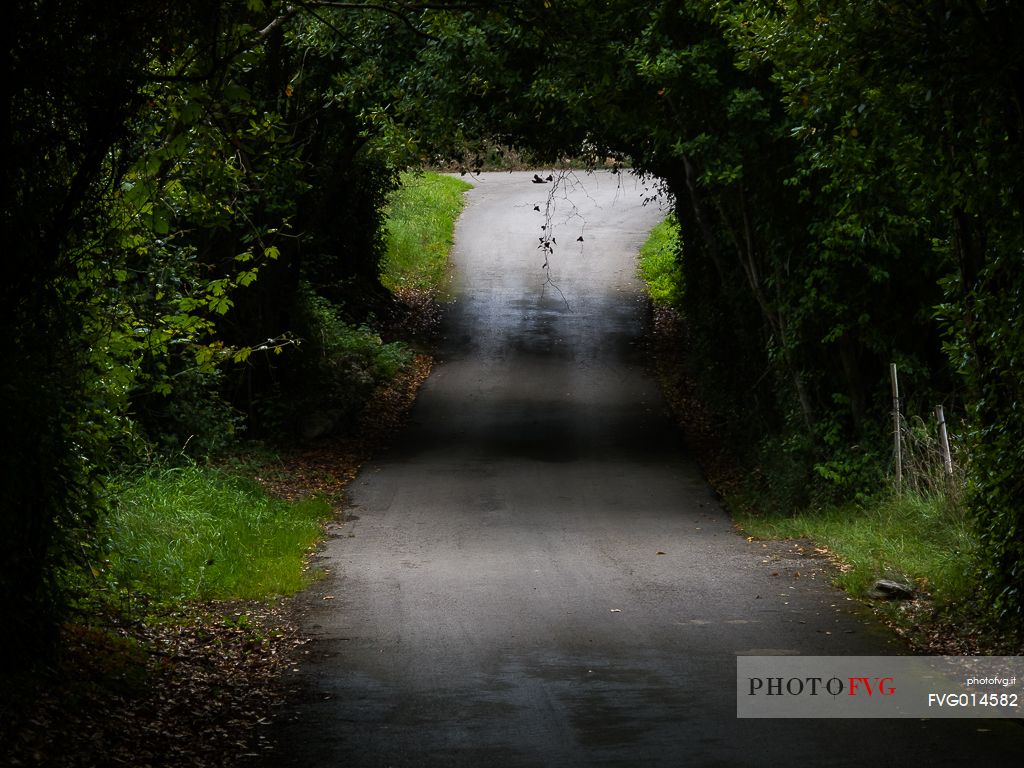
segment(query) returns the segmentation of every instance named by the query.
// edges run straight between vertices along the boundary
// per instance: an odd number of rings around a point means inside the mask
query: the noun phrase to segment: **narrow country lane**
[[[1018,765],[1024,746],[1024,729],[1010,722],[890,720],[737,720],[735,687],[737,654],[874,655],[902,653],[902,645],[830,586],[819,564],[782,545],[762,545],[737,535],[683,446],[638,350],[645,314],[635,270],[635,252],[661,214],[632,176],[601,173],[570,179],[554,198],[553,233],[557,241],[547,284],[538,243],[550,184],[532,184],[530,172],[479,176],[457,230],[456,298],[445,324],[446,344],[398,446],[364,469],[352,486],[349,519],[335,527],[319,563],[330,572],[303,597],[311,652],[291,681],[303,691],[280,714],[270,766],[782,766]]]

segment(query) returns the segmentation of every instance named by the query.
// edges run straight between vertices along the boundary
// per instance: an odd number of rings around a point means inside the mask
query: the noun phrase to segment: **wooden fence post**
[[[937,405],[935,411],[938,423],[940,451],[942,456],[947,475],[953,475],[953,468],[946,423],[942,405]]]

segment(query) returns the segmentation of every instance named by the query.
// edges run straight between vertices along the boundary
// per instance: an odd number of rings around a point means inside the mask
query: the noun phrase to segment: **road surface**
[[[338,766],[700,766],[1019,765],[1024,729],[1007,722],[887,720],[758,720],[736,719],[736,654],[882,655],[906,652],[897,641],[830,585],[823,565],[789,545],[752,543],[736,533],[689,456],[642,361],[639,345],[646,313],[635,273],[635,251],[662,214],[632,177],[601,174],[566,179],[549,199],[553,184],[532,184],[530,172],[479,176],[459,225],[454,256],[457,298],[448,315],[440,363],[425,385],[401,444],[365,468],[352,486],[348,519],[334,528],[319,563],[331,572],[303,596],[311,652],[292,680],[301,692],[281,711],[270,765]],[[546,272],[539,238],[557,241]]]

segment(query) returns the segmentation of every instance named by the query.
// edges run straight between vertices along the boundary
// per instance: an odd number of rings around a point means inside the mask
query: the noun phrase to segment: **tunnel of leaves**
[[[507,2],[160,1],[17,0],[9,10],[5,199],[5,273],[0,285],[0,332],[4,341],[0,604],[8,606],[7,661],[32,654],[53,635],[65,597],[60,574],[95,557],[105,475],[143,451],[215,452],[238,436],[288,433],[321,392],[335,404],[358,403],[392,363],[374,326],[402,310],[379,281],[383,207],[403,168],[456,161],[469,170],[490,162],[494,146],[517,146],[544,163],[568,157],[597,166],[617,159],[660,181],[682,225],[680,338],[716,430],[763,479],[766,503],[784,508],[878,492],[888,470],[889,362],[899,363],[909,414],[944,403],[970,456],[970,508],[983,538],[987,567],[979,576],[994,614],[1019,625],[1024,611],[1024,268],[1023,50],[1013,35],[1024,20],[1024,7],[1008,0],[914,4],[739,0],[732,2],[521,0]],[[355,405],[333,409],[331,429],[353,422]]]

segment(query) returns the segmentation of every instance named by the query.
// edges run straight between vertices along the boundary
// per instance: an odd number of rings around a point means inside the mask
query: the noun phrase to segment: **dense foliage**
[[[303,432],[286,405],[317,386],[333,398],[328,428],[340,424],[372,383],[403,362],[402,354],[359,326],[373,313],[387,310],[388,295],[378,280],[383,206],[406,152],[371,113],[422,39],[400,17],[364,8],[304,9],[271,0],[108,3],[18,0],[8,12],[8,109],[3,132],[8,152],[4,213],[8,265],[0,289],[0,328],[6,343],[1,421],[5,448],[0,475],[3,497],[0,596],[12,623],[4,642],[30,654],[46,639],[59,598],[61,570],[70,562],[95,563],[102,556],[93,532],[107,494],[103,482],[113,468],[155,450],[205,455],[230,443],[239,429]]]
[[[1008,0],[915,3],[764,0],[582,3],[544,1],[502,5],[505,11],[434,18],[432,29],[440,39],[428,54],[449,76],[418,81],[413,103],[433,102],[451,125],[472,114],[482,134],[528,144],[546,157],[589,154],[595,159],[628,156],[636,168],[661,178],[672,195],[683,235],[683,300],[697,375],[722,431],[762,476],[767,503],[784,508],[881,492],[890,467],[888,365],[898,363],[908,412],[926,416],[936,402],[955,414],[971,453],[971,504],[981,529],[988,567],[982,578],[998,611],[1014,622],[1024,616],[1024,474],[1022,470],[1022,224],[1024,54],[1012,35],[1024,19],[1024,8]]]
[[[524,146],[538,157],[629,158],[637,168],[660,178],[673,199],[683,235],[683,299],[698,372],[722,430],[763,473],[773,497],[785,506],[879,490],[887,462],[888,362],[899,363],[912,410],[943,402],[961,418],[972,442],[973,506],[984,538],[991,598],[1009,619],[1024,613],[1024,427],[1022,218],[1023,49],[1013,39],[1024,9],[1010,0],[946,0],[934,3],[726,0],[337,3],[222,0],[199,2],[18,0],[9,11],[4,221],[8,254],[0,301],[0,331],[5,339],[2,575],[0,595],[14,622],[7,637],[31,649],[45,626],[60,563],[89,556],[105,472],[143,446],[213,451],[240,429],[304,429],[281,404],[324,381],[341,400],[358,395],[337,355],[354,348],[361,377],[397,362],[362,323],[389,310],[379,276],[382,212],[401,168],[425,159],[485,154],[496,142]]]

